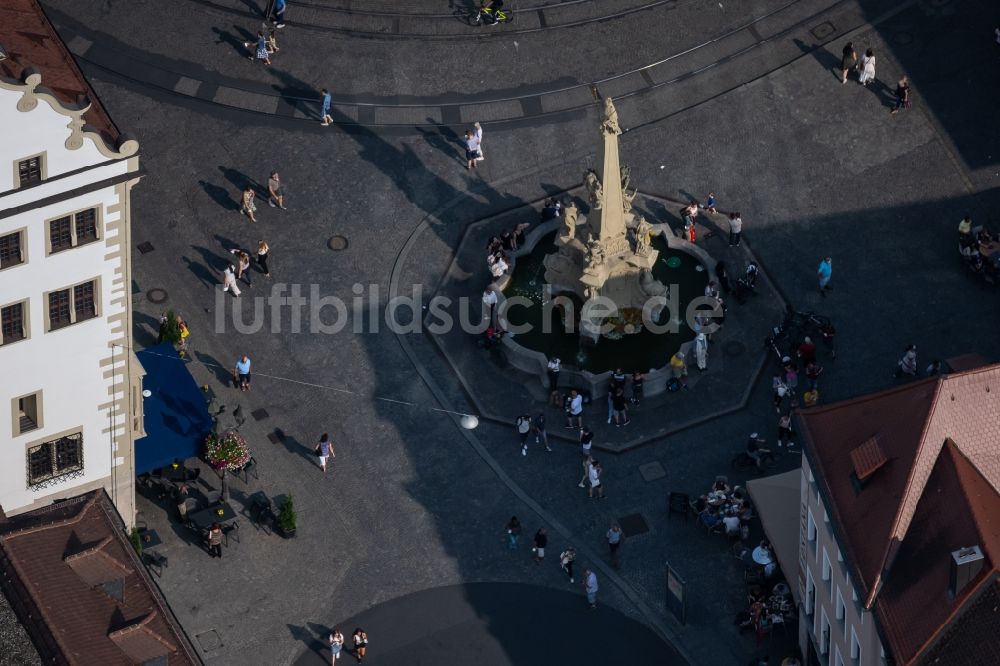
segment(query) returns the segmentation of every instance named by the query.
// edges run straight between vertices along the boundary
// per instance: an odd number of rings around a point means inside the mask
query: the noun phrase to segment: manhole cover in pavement
[[[724,354],[727,356],[733,357],[741,355],[746,352],[746,347],[742,342],[735,340],[730,340],[723,345]]]
[[[165,302],[168,297],[168,293],[164,289],[158,288],[154,288],[147,291],[146,296],[149,301],[155,304],[159,304]]]
[[[836,32],[835,26],[829,22],[824,22],[814,27],[809,31],[818,39],[824,39]]]
[[[149,242],[142,242],[137,247],[141,254],[145,254],[154,251],[154,246]]]
[[[643,479],[648,482],[662,478],[666,476],[663,466],[657,461],[653,461],[639,466],[640,473]]]
[[[202,650],[208,652],[223,646],[221,638],[216,630],[209,630],[195,636]]]
[[[251,416],[258,421],[268,417],[269,415],[266,409],[261,408],[251,412]]]
[[[628,515],[618,519],[618,523],[627,538],[650,531],[648,525],[641,514],[636,513]]]
[[[348,240],[346,237],[339,235],[334,235],[329,239],[328,243],[328,247],[332,250],[336,251],[340,251],[345,250],[348,246]]]

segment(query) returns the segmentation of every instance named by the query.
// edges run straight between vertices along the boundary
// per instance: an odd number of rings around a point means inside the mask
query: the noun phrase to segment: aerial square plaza
[[[1000,8],[979,0],[418,0],[182,0],[118,3],[9,0],[0,14],[0,282],[0,516],[0,664],[388,664],[762,666],[985,665],[1000,663],[1000,180]]]

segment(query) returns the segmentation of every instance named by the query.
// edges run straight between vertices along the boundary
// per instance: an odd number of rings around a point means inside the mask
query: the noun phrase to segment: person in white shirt
[[[475,161],[484,161],[484,153],[482,148],[482,144],[483,132],[481,124],[478,121],[474,123],[475,132],[474,130],[474,135],[478,143],[478,154]]]
[[[582,422],[583,400],[582,396],[575,390],[571,390],[566,410],[567,412],[567,427],[572,429],[574,420],[576,420],[576,427],[582,428]]]
[[[494,312],[498,299],[496,292],[488,286],[483,293],[482,299],[484,311],[483,312],[483,318],[488,320],[490,326],[492,326],[494,322]]]
[[[740,532],[740,517],[733,515],[728,515],[723,518],[723,523],[725,527],[725,534],[731,536],[737,536]]]
[[[235,267],[229,264],[223,273],[223,291],[230,291],[235,297],[239,297],[241,292],[238,286],[235,271]]]
[[[502,276],[510,269],[501,256],[491,263],[490,268],[491,274],[494,278],[498,278]]]

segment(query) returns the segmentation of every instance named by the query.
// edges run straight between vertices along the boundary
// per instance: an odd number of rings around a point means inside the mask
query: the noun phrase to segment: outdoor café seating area
[[[173,523],[189,533],[193,542],[208,549],[209,532],[216,523],[220,526],[222,534],[222,547],[228,547],[231,539],[239,543],[239,508],[232,504],[226,491],[226,484],[238,479],[248,486],[252,478],[260,478],[257,463],[252,457],[243,467],[233,472],[228,472],[225,480],[210,467],[205,474],[197,459],[177,460],[170,464],[141,475],[136,479],[139,493],[164,508]],[[167,562],[154,550],[160,543],[145,542],[141,524],[139,530],[145,562],[157,573],[156,567],[162,567]],[[161,541],[158,534],[156,540]]]
[[[735,621],[741,632],[753,631],[758,647],[766,636],[772,638],[775,630],[788,636],[796,632],[786,630],[786,625],[797,621],[798,612],[789,583],[785,580],[773,546],[763,533],[758,514],[748,490],[740,486],[731,486],[727,476],[717,476],[704,493],[695,497],[683,492],[670,492],[668,498],[668,518],[675,514],[683,515],[685,522],[691,520],[710,537],[719,541],[719,548],[729,549],[738,564],[736,571],[741,572],[741,581],[745,588],[746,607],[737,614]]]

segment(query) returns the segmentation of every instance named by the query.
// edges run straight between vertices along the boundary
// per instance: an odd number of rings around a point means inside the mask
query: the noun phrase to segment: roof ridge
[[[913,458],[909,463],[909,469],[902,495],[896,503],[888,541],[885,546],[874,582],[865,601],[865,607],[869,609],[873,606],[882,588],[883,578],[899,549],[899,545],[906,536],[905,530],[899,535],[899,530],[907,501],[914,492],[914,484],[919,461],[925,453],[927,444],[927,437],[944,383],[944,377],[936,376],[923,381],[926,383],[933,382],[934,390],[930,406],[924,417],[918,446]],[[923,493],[926,482],[926,478],[916,494],[918,499]],[[915,385],[911,383],[900,388],[908,388]],[[940,454],[940,447],[934,458]]]
[[[944,376],[927,377],[899,385],[886,388],[873,393],[866,393],[834,402],[805,409],[797,409],[800,414],[820,414],[841,409],[850,406],[883,398],[898,393],[911,391],[915,388],[930,383],[938,383]]]

